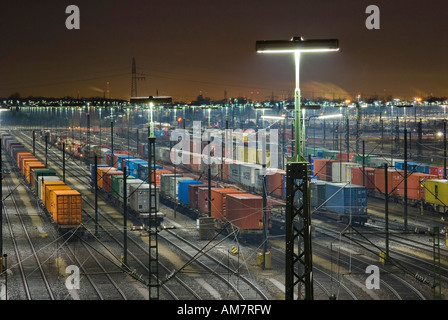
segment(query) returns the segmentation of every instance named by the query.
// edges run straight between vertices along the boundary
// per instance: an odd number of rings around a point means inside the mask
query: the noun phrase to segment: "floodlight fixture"
[[[316,118],[320,119],[326,119],[339,118],[343,117],[343,114],[331,114],[327,115],[321,115]]]
[[[156,104],[160,103],[172,103],[172,97],[170,96],[150,96],[146,97],[131,97],[130,99],[130,103],[141,104],[145,104],[152,103]]]
[[[256,49],[258,53],[285,53],[308,52],[318,52],[339,51],[339,44],[337,39],[320,39],[306,40],[301,37],[294,37],[290,40],[272,40],[256,41]]]
[[[299,85],[300,71],[300,59],[301,53],[312,53],[338,51],[339,49],[339,41],[336,39],[308,39],[306,40],[301,37],[294,37],[290,40],[265,40],[256,42],[256,51],[259,53],[293,53],[295,60],[295,81],[296,85],[295,92],[295,143],[295,161],[307,161],[303,156],[305,153],[305,123],[300,123],[302,109],[300,103],[300,90]],[[303,122],[305,118],[304,115],[302,115]]]
[[[278,116],[264,116],[264,115],[260,117],[263,119],[279,120],[284,120],[286,119],[286,115]]]

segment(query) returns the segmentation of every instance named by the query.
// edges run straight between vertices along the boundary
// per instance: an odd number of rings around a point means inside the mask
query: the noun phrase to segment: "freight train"
[[[209,188],[204,179],[193,173],[175,173],[171,167],[156,165],[151,181],[155,181],[156,195],[155,203],[162,203],[174,209],[195,219],[211,215],[215,221],[215,226],[218,230],[225,226],[226,231],[234,231],[243,238],[257,239],[263,235],[263,201],[262,197],[235,188],[227,187],[222,188],[210,186],[211,198],[211,206],[209,211],[208,204],[208,194]],[[91,179],[92,185],[96,178],[98,187],[117,201],[123,200],[125,186],[122,169],[126,168],[129,174],[126,179],[126,187],[128,191],[128,201],[130,208],[136,212],[148,212],[148,207],[141,204],[148,201],[149,193],[141,194],[141,190],[149,190],[148,177],[148,162],[140,158],[134,157],[126,153],[116,153],[106,152],[102,161],[107,164],[97,165],[97,172],[91,164]],[[158,213],[158,220],[159,225],[163,220],[164,214]],[[166,149],[162,148],[158,155],[165,154]],[[269,216],[269,211],[267,211],[267,223],[270,227]]]
[[[91,176],[91,185],[94,186],[96,181],[98,192],[119,207],[124,207],[124,199],[127,198],[126,207],[128,212],[139,220],[143,225],[149,225],[154,222],[156,226],[160,225],[164,218],[164,213],[157,211],[155,221],[151,220],[149,216],[150,206],[149,200],[150,188],[148,181],[147,174],[140,179],[137,170],[137,164],[145,165],[147,173],[147,162],[136,158],[126,153],[115,153],[112,159],[112,152],[105,153],[105,163],[109,163],[112,165],[102,164],[98,165],[90,164]],[[159,187],[155,186],[150,187],[156,189],[151,201],[159,209]],[[125,165],[121,165],[122,161],[124,161]],[[125,173],[124,171],[125,166],[127,168]],[[111,162],[108,161],[111,157]]]
[[[41,162],[10,134],[2,131],[2,147],[6,152],[7,156],[16,166],[19,174],[26,182],[39,200],[40,205],[56,226],[57,230],[64,236],[69,236],[73,233],[83,235],[82,220],[82,201],[81,194],[76,190],[74,190],[62,181],[53,170],[49,169]]]
[[[191,160],[176,167],[184,174],[177,174],[179,179],[173,179],[174,168],[170,158],[171,148],[163,145],[166,140],[166,134],[158,138],[155,157],[158,164],[155,178],[158,190],[160,202],[196,219],[210,215],[215,218],[217,228],[230,221],[227,215],[228,211],[233,222],[229,225],[237,228],[241,235],[256,235],[260,236],[263,232],[263,210],[262,197],[264,178],[260,164],[261,151],[249,147],[246,143],[242,146],[235,147],[233,153],[244,161],[231,160],[223,158],[214,160],[225,160],[220,164],[213,164],[210,168],[212,179],[216,187],[211,189],[211,209],[207,209],[208,203],[207,179],[208,167],[202,160],[203,155],[182,150],[182,158]],[[356,223],[364,224],[367,220],[366,187],[347,184],[336,186],[312,180],[311,182],[312,211],[316,214],[321,214]],[[137,179],[137,183],[148,184],[148,162],[142,159],[148,159],[148,144],[142,141],[138,145],[136,157],[132,156],[130,151],[115,151],[112,158],[111,150],[100,146],[91,147],[90,158],[97,156],[99,167],[103,166],[106,173],[98,173],[97,177],[104,177],[104,182],[99,182],[100,188],[111,198],[116,200],[122,197],[119,190],[120,185],[116,182],[121,178],[123,165],[127,168],[131,177]],[[276,169],[266,176],[267,200],[266,217],[266,223],[271,233],[284,232],[285,223],[284,214],[286,194],[286,171]],[[226,201],[228,192],[221,196],[216,189],[222,188],[257,197],[253,199],[238,200],[241,202],[255,203],[249,207],[257,209],[249,214],[250,218],[245,218],[245,214],[237,207],[229,209]],[[327,188],[333,193],[321,199]],[[231,197],[233,206],[235,198],[236,193],[232,193]],[[194,150],[194,139],[190,139],[192,145],[190,149]],[[201,142],[200,150],[205,148],[205,142]],[[190,200],[187,192],[196,198]],[[269,149],[266,153],[269,165]],[[92,185],[95,178],[92,169]],[[101,183],[105,184],[105,188],[101,188]],[[54,136],[56,141],[62,139]],[[66,144],[69,138],[65,137]]]
[[[377,198],[384,199],[386,192],[386,173],[384,164],[388,164],[387,177],[387,193],[390,200],[400,203],[404,203],[405,189],[405,185],[404,160],[376,155],[369,155],[364,157],[364,168],[362,162],[363,162],[362,155],[353,153],[349,155],[335,151],[331,152],[327,151],[317,153],[318,156],[310,157],[313,175],[320,180],[325,181],[350,183],[354,185],[366,186],[367,195]],[[448,213],[448,181],[443,178],[443,167],[409,161],[407,161],[407,203],[412,206],[417,207],[419,206],[428,210],[443,214]]]

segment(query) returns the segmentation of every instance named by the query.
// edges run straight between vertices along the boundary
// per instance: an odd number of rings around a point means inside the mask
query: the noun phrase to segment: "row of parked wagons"
[[[2,147],[7,153],[8,158],[13,161],[19,173],[35,194],[44,210],[56,225],[58,230],[63,234],[67,234],[72,231],[82,230],[80,226],[82,222],[82,200],[80,192],[73,189],[58,177],[54,170],[50,169],[29,151],[26,147],[7,132],[1,132],[2,142]]]

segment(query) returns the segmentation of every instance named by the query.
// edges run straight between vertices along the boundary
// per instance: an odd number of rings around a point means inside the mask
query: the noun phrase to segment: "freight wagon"
[[[311,197],[311,209],[313,213],[323,214],[344,222],[349,222],[363,225],[368,220],[367,207],[367,195],[365,187],[354,185],[347,183],[336,183],[324,181],[314,180],[310,183]]]
[[[138,178],[137,162],[134,162],[134,171],[127,171],[126,182],[124,186],[124,180],[123,171],[112,166],[102,165],[97,165],[97,171],[94,164],[90,164],[91,179],[91,185],[93,186],[96,180],[99,194],[107,199],[120,208],[124,206],[124,191],[126,187],[126,198],[127,212],[138,219],[142,224],[149,225],[149,185],[146,177],[144,180]],[[132,157],[126,155],[115,157],[114,165],[117,166],[121,163],[121,168],[127,167],[131,162],[128,162],[136,159]],[[152,186],[152,188],[156,188],[155,195],[152,199],[152,204],[159,208],[159,200],[160,194],[158,186]],[[156,225],[158,226],[163,222],[164,214],[158,211],[156,214]],[[109,156],[108,160],[113,158]],[[138,158],[140,162],[144,161]]]
[[[84,234],[84,229],[81,225],[82,221],[82,201],[81,194],[76,190],[74,190],[59,179],[56,175],[54,171],[49,169],[35,157],[21,144],[15,140],[8,133],[2,133],[2,147],[7,151],[7,155],[17,167],[19,175],[24,179],[38,199],[39,203],[56,227],[59,232],[65,237],[70,237],[75,233],[81,236]]]

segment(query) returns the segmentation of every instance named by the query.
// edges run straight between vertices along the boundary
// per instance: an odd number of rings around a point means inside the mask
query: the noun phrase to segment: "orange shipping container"
[[[21,168],[22,162],[23,157],[34,157],[30,152],[24,151],[22,152],[18,152],[16,156],[16,164],[18,168]]]
[[[82,220],[82,204],[81,195],[78,191],[74,190],[55,190],[51,192],[50,209],[50,213],[52,214],[53,218],[58,225],[66,226],[69,225],[79,225]]]
[[[28,162],[26,162],[24,174],[26,178],[30,183],[31,179],[31,170],[34,168],[46,168],[46,166],[42,163],[39,161],[32,162],[30,161]]]
[[[31,161],[32,162],[36,162],[40,161],[35,157],[34,156],[30,157],[23,157],[22,159],[22,163],[20,168],[21,172],[25,175],[25,169],[26,163]]]
[[[416,199],[420,200],[420,199],[424,198],[425,192],[425,181],[429,179],[438,179],[437,175],[433,175],[422,173],[415,172],[408,176],[407,181],[407,197],[411,199]],[[403,197],[404,197],[404,182],[397,188],[395,193]]]
[[[375,169],[367,167],[365,167],[364,170],[364,177],[365,187],[368,189],[375,189]],[[362,186],[363,184],[363,178],[362,167],[351,167],[351,183],[357,185]]]
[[[226,197],[226,208],[227,220],[240,229],[240,233],[251,230],[263,230],[263,197],[251,194],[243,193],[241,194],[228,194]],[[266,211],[268,226],[269,224],[269,215],[270,209]]]
[[[318,178],[318,179],[327,181],[331,181],[332,175],[332,167],[331,163],[335,161],[336,160],[324,159],[314,159],[313,162],[313,175]]]
[[[59,180],[57,181],[43,181],[42,183],[41,190],[41,194],[39,195],[42,202],[44,203],[45,201],[46,186],[61,185],[66,185],[64,181]]]
[[[403,182],[404,178],[404,174],[402,170],[388,169],[388,191],[387,189],[388,194],[396,193],[396,189],[403,188],[404,184]],[[385,173],[384,169],[375,169],[375,185],[376,189],[385,194]]]
[[[242,191],[232,188],[213,188],[211,191],[211,216],[221,220],[226,221],[226,196],[229,194],[239,194],[243,193]]]
[[[50,201],[51,197],[51,192],[55,190],[71,190],[71,188],[65,184],[61,184],[63,185],[53,185],[45,186],[45,200],[43,200],[44,204],[49,211],[50,211],[50,207],[51,203]]]
[[[276,196],[280,198],[283,198],[287,196],[284,193],[284,188],[286,181],[285,176],[286,178],[286,171],[284,170],[278,170],[273,174],[267,175],[267,190],[269,195],[271,194]]]
[[[115,171],[118,169],[114,167],[98,167],[97,170],[97,184],[99,188],[103,188],[103,179],[105,175],[105,172]]]

